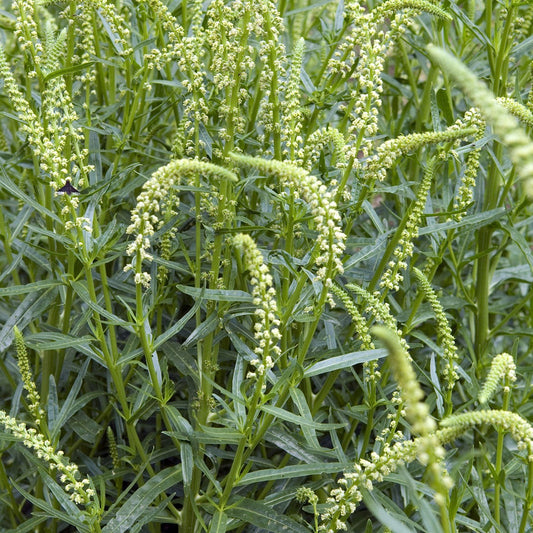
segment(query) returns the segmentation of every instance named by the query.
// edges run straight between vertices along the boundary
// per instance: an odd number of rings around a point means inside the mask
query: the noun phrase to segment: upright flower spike
[[[361,350],[370,350],[375,348],[374,344],[371,337],[367,320],[362,315],[349,294],[335,283],[330,286],[330,291],[341,301],[351,318],[358,336],[362,342]],[[363,363],[364,372],[366,382],[376,383],[381,376],[377,369],[378,365],[377,361],[374,360]]]
[[[356,327],[356,330],[362,342],[362,350],[368,350],[376,348],[374,347],[367,322],[357,308],[349,294],[340,287],[334,283],[330,288],[331,292],[342,302]]]
[[[435,292],[422,272],[416,268],[413,268],[413,272],[418,280],[421,288],[426,298],[429,302],[432,308],[436,318],[439,343],[442,346],[444,359],[446,364],[445,375],[447,383],[447,390],[451,392],[458,378],[455,366],[458,360],[457,349],[453,335],[444,310]]]
[[[415,375],[409,356],[400,342],[396,334],[388,328],[381,326],[375,326],[372,331],[385,345],[389,353],[389,360],[395,379],[398,384],[406,409],[406,417],[412,425],[415,433],[420,435],[424,435],[428,434],[434,430],[436,426],[435,422],[429,415],[429,408],[422,400],[424,395]]]
[[[431,58],[440,64],[443,69],[453,78],[479,109],[496,134],[500,136],[502,141],[509,149],[509,154],[519,176],[524,180],[526,193],[533,200],[533,143],[525,132],[519,125],[515,117],[510,114],[496,99],[490,90],[461,62],[444,50],[433,45],[428,45],[427,49]]]
[[[30,56],[34,68],[39,69],[43,59],[44,51],[42,43],[40,39],[37,22],[36,9],[36,3],[29,0],[15,0],[12,4],[12,8],[16,15],[15,29],[15,34],[18,46]],[[35,76],[36,72],[34,71],[30,73],[30,77]]]
[[[29,409],[34,418],[35,423],[39,425],[45,414],[40,404],[40,396],[37,390],[31,371],[27,352],[22,333],[15,325],[14,330],[15,342],[17,354],[17,361],[22,378],[23,385],[26,390],[29,402]]]
[[[380,299],[381,293],[377,291],[372,294],[354,283],[345,285],[347,289],[361,297],[366,304],[366,308],[370,314],[374,316],[376,320],[380,321],[393,331],[395,331],[406,353],[409,347],[402,335],[402,331],[398,328],[396,320],[391,313],[389,304],[381,301]]]
[[[28,140],[33,149],[33,156],[40,158],[40,166],[42,171],[50,175],[50,185],[56,189],[62,186],[65,178],[68,174],[64,168],[57,169],[57,164],[58,160],[62,161],[61,155],[57,154],[55,147],[53,143],[46,134],[39,119],[20,90],[7,62],[4,50],[0,45],[0,76],[4,81],[4,89],[9,97],[12,107],[21,121],[20,129],[28,135]]]
[[[290,74],[285,86],[285,96],[283,108],[283,119],[285,126],[281,131],[282,139],[285,143],[286,148],[283,155],[288,155],[289,159],[295,163],[301,165],[303,158],[303,152],[301,149],[302,138],[300,134],[302,129],[303,115],[301,107],[301,97],[300,84],[303,55],[305,48],[305,40],[301,37],[295,45],[292,58]]]
[[[62,77],[54,77],[46,83],[43,93],[41,113],[42,118],[36,113],[19,88],[9,66],[3,49],[0,45],[0,76],[4,81],[4,88],[10,99],[11,105],[21,121],[21,131],[27,134],[29,143],[32,147],[34,157],[38,158],[41,172],[47,177],[51,187],[55,190],[61,188],[73,173],[80,173],[83,178],[93,168],[85,162],[89,151],[78,149],[77,144],[81,134],[79,129],[73,125],[78,118]],[[57,43],[51,45],[52,49],[47,57],[47,63],[40,62],[45,73],[59,68],[57,47],[61,46],[62,38],[61,32],[57,38]],[[68,137],[73,143],[74,149],[70,159],[66,158],[63,150]]]
[[[452,219],[456,221],[460,221],[464,215],[473,198],[473,191],[476,184],[476,179],[480,163],[481,147],[476,147],[468,155],[466,161],[465,168],[458,191],[454,199]],[[486,123],[482,118],[477,108],[472,108],[464,114],[464,122],[475,127],[477,131],[474,136],[475,141],[481,141],[485,134],[486,130]]]
[[[169,208],[166,202],[170,199],[176,200],[176,196],[168,193],[175,189],[183,178],[193,178],[198,172],[208,177],[237,181],[237,177],[231,171],[213,164],[197,160],[179,159],[171,162],[155,171],[147,182],[143,185],[143,189],[137,198],[137,203],[131,214],[131,224],[126,230],[128,234],[135,234],[135,239],[127,248],[128,255],[135,256],[135,266],[132,262],[125,267],[126,271],[135,269],[135,282],[148,287],[150,283],[150,275],[142,270],[142,261],[148,260],[153,258],[147,251],[151,244],[150,240],[156,229],[164,222],[159,218],[159,213]]]
[[[351,69],[345,62],[349,64],[357,62],[357,66],[353,73],[354,81],[349,99],[354,103],[350,111],[350,124],[347,134],[347,158],[357,162],[360,151],[365,158],[369,154],[372,144],[372,138],[377,134],[379,109],[382,105],[381,95],[383,91],[383,82],[381,77],[384,67],[386,55],[385,51],[391,40],[384,33],[380,33],[370,13],[365,12],[357,5],[353,12],[356,16],[353,21],[353,33],[348,38],[345,44],[346,50],[342,46],[338,48],[339,58],[332,58],[330,65],[332,73],[339,72],[346,75]],[[354,53],[358,46],[359,50],[358,58]],[[345,104],[342,109],[348,109]]]
[[[245,123],[240,111],[240,107],[247,95],[247,91],[241,91],[240,85],[254,69],[254,56],[250,53],[248,41],[251,31],[258,29],[257,18],[261,9],[251,0],[227,3],[221,0],[214,0],[208,7],[206,38],[212,58],[211,63],[213,85],[215,90],[220,96],[221,100],[217,110],[219,117],[225,117],[225,126],[218,131],[222,140],[232,146],[235,134],[244,131]]]
[[[255,367],[255,371],[249,373],[247,377],[254,377],[261,378],[261,383],[264,387],[264,376],[274,365],[273,355],[275,360],[282,354],[278,344],[281,339],[279,328],[280,324],[276,300],[276,292],[273,286],[272,277],[269,272],[268,267],[263,261],[263,257],[252,238],[246,234],[238,234],[232,240],[233,244],[243,255],[245,268],[249,271],[253,288],[254,305],[258,307],[255,312],[257,321],[254,327],[254,336],[258,344],[254,351],[258,358],[251,361],[251,365]]]
[[[428,195],[434,175],[435,160],[431,159],[428,163],[416,195],[413,207],[410,211],[406,224],[402,231],[396,247],[393,253],[394,259],[389,262],[387,270],[384,273],[380,282],[380,286],[393,290],[399,290],[400,284],[403,279],[401,272],[407,268],[407,261],[412,257],[414,250],[414,241],[418,235],[419,229],[422,219],[424,208],[426,204]]]
[[[497,391],[499,387],[503,384],[505,389],[508,389],[504,392],[509,392],[509,385],[516,380],[516,366],[513,357],[509,354],[504,352],[495,356],[492,361],[490,371],[478,396],[479,402],[483,404],[487,404]]]
[[[256,35],[260,43],[259,52],[259,57],[263,65],[259,78],[258,84],[263,95],[258,114],[258,122],[263,128],[264,133],[257,138],[263,144],[263,152],[273,155],[279,159],[282,157],[281,142],[280,100],[279,96],[280,88],[280,80],[286,76],[286,58],[285,47],[280,36],[284,28],[283,19],[277,9],[276,1],[270,0],[255,0],[252,5],[256,15]]]
[[[238,165],[252,167],[262,172],[276,176],[280,181],[282,186],[289,186],[299,193],[310,206],[318,232],[317,245],[319,255],[315,258],[315,264],[320,267],[317,272],[317,279],[322,280],[326,287],[330,286],[334,277],[343,272],[342,257],[345,247],[345,241],[346,237],[341,228],[341,218],[332,194],[320,180],[303,169],[292,164],[279,161],[248,157],[236,154],[231,154],[232,158]]]
[[[394,376],[400,390],[402,398],[405,404],[405,416],[412,425],[413,432],[421,436],[416,452],[418,460],[427,467],[431,485],[435,491],[435,500],[441,509],[441,512],[445,513],[449,490],[453,487],[453,482],[442,463],[446,452],[435,434],[436,422],[431,418],[427,404],[423,402],[423,392],[417,380],[409,357],[393,331],[381,326],[376,326],[371,331],[383,341],[389,353],[389,359]]]
[[[107,438],[108,439],[109,453],[111,457],[113,466],[112,472],[114,473],[119,470],[120,466],[120,460],[118,452],[118,449],[115,437],[112,429],[109,425],[106,430]]]
[[[163,69],[166,64],[175,59],[179,61],[183,56],[184,49],[183,44],[184,30],[165,4],[160,0],[142,0],[142,3],[146,5],[151,13],[154,19],[164,30],[169,42],[161,48],[154,48],[144,56],[144,61],[149,69],[157,68],[159,70]]]
[[[353,0],[346,3],[347,18],[352,21],[352,30],[347,36],[345,42],[338,47],[328,66],[332,75],[350,76],[351,98],[352,105],[350,111],[351,122],[348,130],[347,147],[347,157],[356,162],[360,151],[365,158],[369,154],[373,143],[372,138],[377,134],[379,110],[382,104],[381,97],[383,90],[382,74],[388,49],[400,37],[406,27],[406,23],[423,10],[444,18],[450,18],[447,14],[432,2],[421,0],[390,0],[379,5],[370,12],[366,12],[359,1]],[[385,20],[389,21],[388,29],[382,29]],[[355,63],[355,68],[352,73],[352,67]]]

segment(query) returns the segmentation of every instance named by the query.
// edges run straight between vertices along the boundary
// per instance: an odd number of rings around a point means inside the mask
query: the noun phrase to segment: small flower
[[[308,487],[299,487],[296,492],[296,496],[295,497],[297,501],[303,503],[307,502],[315,504],[318,503],[318,498],[316,494]]]

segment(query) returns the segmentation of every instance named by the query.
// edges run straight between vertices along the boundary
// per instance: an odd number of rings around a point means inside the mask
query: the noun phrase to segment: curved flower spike
[[[533,143],[519,124],[515,117],[510,114],[496,99],[493,93],[464,65],[457,59],[444,50],[430,44],[427,48],[428,52],[432,59],[440,64],[443,70],[451,76],[479,109],[493,129],[501,138],[502,142],[508,146],[511,159],[519,176],[524,179],[526,192],[530,199],[533,199]]]
[[[136,234],[136,238],[127,248],[128,255],[135,256],[135,268],[133,263],[126,265],[125,270],[136,270],[135,280],[137,284],[150,285],[150,274],[141,272],[142,268],[141,264],[144,259],[151,260],[151,255],[146,251],[150,245],[150,239],[159,225],[160,219],[158,215],[170,198],[175,198],[168,193],[180,184],[180,179],[193,176],[199,173],[211,177],[233,181],[237,181],[235,174],[229,170],[216,165],[198,160],[180,159],[171,162],[155,171],[149,180],[144,183],[142,191],[137,198],[137,203],[131,214],[131,224],[126,230],[128,234]]]

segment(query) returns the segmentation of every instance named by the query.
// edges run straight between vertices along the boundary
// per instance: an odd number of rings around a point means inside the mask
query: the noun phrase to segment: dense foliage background
[[[21,532],[223,531],[513,531],[530,531],[533,494],[533,416],[531,351],[533,304],[530,291],[533,274],[531,199],[533,104],[532,80],[533,8],[529,2],[396,0],[329,2],[101,0],[59,2],[16,0],[0,13],[0,459],[0,530]]]

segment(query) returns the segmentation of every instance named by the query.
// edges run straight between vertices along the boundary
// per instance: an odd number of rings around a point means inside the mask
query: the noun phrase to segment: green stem
[[[527,488],[526,486],[524,505],[522,511],[522,516],[518,533],[525,533],[527,525],[530,519],[530,512],[533,496],[533,462],[528,461],[528,473]]]
[[[475,265],[475,300],[477,305],[475,336],[475,345],[478,361],[478,369],[480,372],[487,348],[489,336],[489,316],[490,312],[489,293],[489,288],[492,275],[493,266],[490,254],[491,242],[494,230],[493,226],[484,226],[478,230],[477,243],[477,250],[478,258]],[[501,182],[501,178],[497,165],[490,165],[485,191],[485,196],[483,208],[485,212],[495,208],[498,204]],[[501,160],[503,150],[501,144],[497,144],[494,150],[496,159]]]

